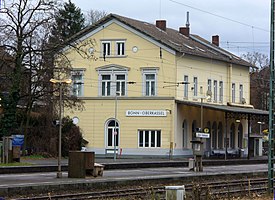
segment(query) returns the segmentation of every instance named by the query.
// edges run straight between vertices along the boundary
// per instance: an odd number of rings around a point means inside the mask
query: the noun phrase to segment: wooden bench
[[[98,164],[99,163],[94,163],[93,176],[95,177],[99,176],[103,176],[104,165]]]

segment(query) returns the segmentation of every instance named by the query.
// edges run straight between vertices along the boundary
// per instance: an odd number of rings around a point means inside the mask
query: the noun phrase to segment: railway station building
[[[72,94],[84,102],[85,109],[81,111],[65,110],[65,114],[79,121],[79,125],[87,142],[86,149],[103,156],[112,156],[116,150],[117,156],[128,157],[132,156],[187,157],[192,156],[192,145],[190,141],[194,140],[197,132],[208,130],[209,138],[202,139],[204,143],[204,153],[206,157],[227,154],[247,156],[257,154],[257,148],[261,148],[261,143],[251,137],[250,128],[250,120],[257,117],[262,118],[266,117],[267,113],[253,108],[250,104],[250,77],[249,72],[251,64],[237,56],[219,47],[219,35],[214,35],[210,41],[191,33],[190,25],[188,24],[176,30],[167,27],[168,23],[164,20],[158,20],[154,23],[141,21],[114,14],[110,14],[93,25],[73,36],[72,43],[79,45],[85,44],[85,51],[94,59],[87,59],[72,47],[65,47],[63,51],[71,63]]]

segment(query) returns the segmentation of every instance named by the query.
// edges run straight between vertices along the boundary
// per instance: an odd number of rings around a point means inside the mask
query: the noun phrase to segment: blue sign
[[[13,135],[12,144],[12,146],[20,146],[22,150],[22,148],[24,143],[24,135]]]

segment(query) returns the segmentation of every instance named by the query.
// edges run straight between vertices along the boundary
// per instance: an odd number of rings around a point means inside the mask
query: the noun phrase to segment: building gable
[[[80,43],[84,41],[103,30],[110,26],[110,25],[115,24],[138,36],[155,45],[160,47],[161,48],[174,55],[176,55],[176,51],[160,42],[156,40],[152,37],[146,34],[145,34],[137,29],[134,28],[128,24],[122,22],[115,18],[108,21],[98,24],[97,25],[92,27],[89,31],[87,31],[83,34],[81,34],[82,32],[80,32],[81,35],[73,42]],[[69,47],[70,46],[63,48],[63,51],[66,51]]]

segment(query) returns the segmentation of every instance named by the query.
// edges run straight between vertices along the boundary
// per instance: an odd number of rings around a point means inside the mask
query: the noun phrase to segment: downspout
[[[225,112],[225,133],[224,131],[225,135],[224,139],[225,141],[225,160],[227,160],[227,131],[228,123],[227,116],[227,112]]]
[[[174,149],[175,142],[174,131],[175,133],[173,125],[175,125],[175,121],[173,120],[175,120],[176,112],[175,106],[172,104],[171,103],[170,115],[170,119],[171,117],[170,122],[170,146],[169,155],[169,159],[173,159]]]
[[[228,70],[227,74],[228,72],[228,81],[227,79],[228,85],[227,84],[228,92],[228,98],[229,98],[227,102],[232,102],[232,92],[231,88],[232,82],[232,67],[233,69],[232,64],[229,64]]]
[[[251,155],[250,154],[250,136],[251,128],[250,119],[250,115],[248,115],[248,154],[247,159],[249,160]]]

